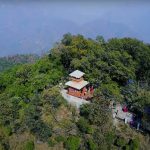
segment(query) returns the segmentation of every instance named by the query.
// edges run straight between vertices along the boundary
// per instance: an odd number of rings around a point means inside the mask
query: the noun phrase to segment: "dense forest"
[[[0,73],[0,149],[5,150],[44,150],[48,149],[87,150],[115,150],[119,149],[126,150],[149,150],[150,144],[149,127],[145,128],[146,132],[138,132],[127,125],[120,125],[120,128],[116,128],[113,123],[112,115],[109,106],[110,101],[125,103],[133,107],[143,115],[143,124],[150,124],[150,115],[144,111],[146,107],[150,107],[150,45],[144,43],[136,39],[126,38],[119,39],[115,38],[105,41],[103,37],[99,36],[95,39],[87,39],[80,35],[72,35],[68,33],[64,35],[62,40],[55,45],[55,47],[50,50],[48,55],[43,57],[33,64],[27,64],[16,66],[10,69]],[[68,74],[77,69],[85,72],[85,78],[95,87],[94,97],[90,104],[83,105],[79,110],[67,103],[60,94],[60,83],[64,84],[67,79]]]
[[[0,72],[3,71],[4,71],[13,67],[14,66],[27,63],[33,63],[40,57],[37,55],[29,54],[27,55],[17,55],[5,57],[0,57]]]

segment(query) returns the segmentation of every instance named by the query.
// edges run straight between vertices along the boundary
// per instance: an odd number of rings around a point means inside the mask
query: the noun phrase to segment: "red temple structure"
[[[67,85],[67,94],[77,97],[85,99],[88,99],[93,97],[94,90],[93,86],[89,86],[89,82],[85,81],[83,78],[83,77],[85,73],[82,72],[78,70],[75,71],[69,74],[70,78],[70,79],[71,80],[64,84]]]

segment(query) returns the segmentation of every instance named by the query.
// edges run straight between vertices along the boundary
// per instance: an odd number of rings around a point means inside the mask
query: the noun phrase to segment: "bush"
[[[80,144],[80,138],[76,136],[72,136],[68,137],[68,138],[65,143],[65,148],[68,150],[77,150],[79,148]]]
[[[87,133],[90,134],[94,133],[94,128],[93,128],[90,126],[88,126],[87,129]]]
[[[57,142],[53,139],[49,139],[51,140],[48,140],[48,146],[50,147],[54,147],[56,143]]]
[[[89,124],[88,125],[88,121],[82,117],[81,117],[77,123],[77,125],[80,131],[84,133],[93,133],[93,131]]]
[[[4,148],[2,144],[0,144],[0,150],[4,150]]]
[[[112,130],[112,132],[110,132],[105,135],[107,143],[110,145],[112,145],[114,142],[115,137],[116,138],[115,134]]]
[[[90,108],[91,109],[89,104],[84,104],[86,105],[82,105],[80,108],[80,115],[86,117],[84,118],[88,118],[90,112]]]
[[[4,135],[7,137],[11,135],[12,134],[12,130],[11,127],[7,126],[7,127],[2,126],[1,125],[0,130],[3,131]]]
[[[140,144],[138,139],[132,139],[129,144],[130,144],[130,149],[133,150],[139,150],[139,148]]]
[[[43,141],[47,141],[47,140],[52,134],[52,132],[48,125],[40,121],[38,121],[34,128],[31,130],[39,139]]]
[[[65,106],[66,102],[61,95],[58,88],[57,87],[53,87],[47,90],[44,90],[43,94],[43,98],[46,103],[54,108],[57,108],[63,104],[64,104]]]
[[[87,143],[88,147],[89,150],[97,150],[97,144],[91,139],[89,139]]]
[[[126,142],[124,138],[120,137],[118,137],[116,141],[116,145],[120,147],[122,147],[126,145]]]
[[[127,145],[122,148],[125,150],[131,150],[129,145]]]
[[[58,136],[54,139],[59,143],[60,142],[64,142],[65,141],[65,137],[61,136]]]
[[[25,144],[24,149],[22,150],[34,150],[34,142],[32,141],[27,141]]]

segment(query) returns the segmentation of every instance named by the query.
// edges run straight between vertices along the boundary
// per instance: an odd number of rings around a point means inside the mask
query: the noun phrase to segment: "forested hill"
[[[149,85],[150,81],[150,46],[136,39],[126,38],[120,39],[114,38],[106,42],[100,35],[95,39],[87,39],[80,35],[76,35],[66,34],[60,42],[54,48],[50,50],[49,54],[32,64],[26,64],[17,66],[0,74],[0,149],[11,150],[25,150],[42,149],[47,150],[53,148],[57,149],[78,150],[95,150],[136,149],[148,150],[150,146],[149,139],[149,133],[143,134],[139,133],[125,125],[121,125],[118,129],[113,124],[111,111],[108,106],[111,100],[117,102],[129,104],[143,114],[142,123],[149,125],[150,123],[149,115],[144,112],[145,106],[150,107],[150,90],[148,85],[140,87],[139,82],[145,82]],[[87,104],[80,108],[80,113],[66,102],[60,94],[60,83],[63,83],[67,81],[68,74],[77,69],[85,72],[85,78],[94,86],[95,92],[91,104]]]
[[[4,71],[11,68],[16,65],[28,63],[34,63],[39,57],[38,55],[30,54],[28,55],[17,55],[5,57],[0,57],[0,72],[3,71]]]

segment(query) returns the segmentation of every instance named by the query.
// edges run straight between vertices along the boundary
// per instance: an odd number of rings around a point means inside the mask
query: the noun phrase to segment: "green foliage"
[[[55,139],[58,143],[61,142],[65,142],[66,138],[65,140],[65,137],[61,136],[57,136]]]
[[[125,145],[127,146],[124,146],[124,149],[126,150],[130,150],[130,146],[129,145]]]
[[[124,138],[122,137],[118,137],[116,141],[116,145],[120,147],[122,147],[126,145],[126,142]]]
[[[83,104],[80,108],[80,115],[83,116],[85,117],[83,118],[88,118],[91,110],[90,108],[91,108],[89,104],[85,104],[84,106]]]
[[[102,45],[105,44],[105,40],[104,40],[103,36],[97,36],[96,39],[97,42]]]
[[[54,147],[57,142],[53,139],[49,139],[48,142],[48,146],[50,147]]]
[[[141,107],[142,108],[146,106],[150,106],[150,91],[144,90],[140,90],[137,95],[137,97],[135,97],[133,101],[134,101],[134,106],[135,104],[138,108]]]
[[[35,134],[37,138],[43,141],[47,141],[47,140],[52,134],[50,127],[46,124],[40,119],[41,113],[40,100],[38,96],[36,96],[32,101],[32,102],[28,108],[26,109],[25,116],[26,116],[25,121],[26,126],[28,127],[31,132]]]
[[[34,142],[32,141],[27,141],[24,146],[23,150],[34,150]]]
[[[7,126],[12,125],[14,124],[14,120],[17,119],[18,119],[19,115],[18,112],[19,108],[18,104],[20,100],[20,99],[16,97],[13,97],[8,100],[10,101],[5,101],[5,99],[1,99],[0,104],[0,110],[1,108],[0,117],[1,123],[4,125],[9,125]]]
[[[48,90],[45,90],[43,93],[43,98],[46,104],[47,104],[55,108],[58,108],[61,104],[65,104],[65,101],[61,95],[59,90],[58,87],[53,87]]]
[[[0,150],[4,150],[4,148],[0,143]]]
[[[133,59],[136,63],[137,64],[135,70],[136,68],[136,77],[141,80],[142,79],[150,81],[149,75],[150,71],[149,72],[150,64],[150,60],[149,62],[150,58],[150,51],[148,45],[147,45],[140,41],[136,39],[127,38],[119,39],[113,38],[115,39],[111,39],[108,43],[108,48],[110,49],[122,51],[126,51],[131,55]]]
[[[9,148],[9,141],[7,138],[12,134],[30,131],[36,138],[45,142],[52,137],[56,137],[55,142],[64,141],[67,149],[78,149],[80,145],[84,150],[88,144],[89,149],[114,149],[115,132],[112,124],[111,113],[109,109],[109,104],[110,100],[129,103],[144,113],[144,107],[150,105],[149,92],[149,88],[142,88],[138,86],[139,81],[145,81],[149,87],[150,81],[150,47],[137,39],[126,38],[120,39],[115,38],[108,41],[105,41],[103,37],[99,36],[94,40],[85,38],[81,35],[72,35],[69,33],[64,35],[64,36],[60,43],[57,43],[48,56],[45,56],[34,63],[34,60],[30,60],[31,63],[26,64],[27,57],[12,63],[13,57],[8,59],[9,63],[5,65],[5,61],[0,59],[0,66],[2,61],[2,66],[6,66],[6,69],[14,65],[16,66],[13,68],[0,73],[0,127],[4,128],[0,137],[2,140],[1,147],[5,147]],[[78,122],[74,121],[70,121],[73,127],[72,128],[68,125],[62,128],[62,124],[55,118],[56,114],[62,105],[66,106],[66,103],[61,94],[57,84],[66,82],[66,75],[77,68],[85,73],[85,79],[89,81],[94,87],[94,97],[91,104],[87,104],[81,107]],[[123,139],[117,139],[117,146],[128,148]],[[149,124],[149,116],[143,113],[143,121],[145,124]],[[58,127],[64,135],[57,135],[51,131]],[[49,123],[47,121],[47,115],[50,115],[54,118],[55,122]],[[131,145],[137,149],[139,141],[137,142],[133,140]],[[72,115],[73,117],[74,113],[71,109],[69,113],[64,112],[67,117]],[[87,133],[91,140],[87,141],[86,137]],[[64,136],[68,137],[66,140],[58,136]],[[24,65],[17,65],[15,64],[25,63]],[[74,136],[69,136],[72,131]],[[81,137],[76,136],[77,132]],[[1,71],[5,68],[0,67]],[[133,81],[133,83],[129,83],[129,81]],[[80,141],[82,141],[81,146]]]
[[[92,129],[87,120],[82,117],[81,117],[77,123],[77,125],[80,131],[84,133],[88,133],[89,134],[93,132]]]
[[[97,145],[92,139],[88,139],[87,143],[88,147],[89,150],[97,150]]]
[[[102,98],[104,97],[100,97],[98,96],[94,101],[93,103],[89,105],[85,105],[81,107],[81,112],[80,112],[82,116],[86,118],[93,126],[92,129],[94,130],[91,132],[94,140],[97,145],[100,149],[111,149],[111,148],[113,144],[114,133],[112,125],[111,115],[108,108],[107,102],[108,101]],[[85,122],[84,124],[81,124],[81,129],[83,128],[84,130],[86,126]],[[84,125],[85,124],[85,127]],[[97,128],[94,128],[95,127]]]
[[[105,137],[107,142],[110,147],[111,147],[112,143],[114,143],[114,141],[116,137],[115,132],[113,131],[111,131],[107,133],[106,132]]]
[[[68,33],[64,35],[62,41],[63,44],[66,45],[70,45],[72,40],[72,35],[69,33]]]
[[[90,107],[94,110],[90,111],[89,118],[88,118],[91,124],[97,125],[105,128],[111,126],[111,118],[109,117],[111,117],[108,107],[107,102],[106,104],[105,100],[100,100],[102,101],[98,102],[93,103]],[[102,106],[102,102],[103,104],[105,106]],[[110,122],[108,122],[109,120]]]
[[[3,132],[4,136],[8,137],[12,134],[12,130],[9,126],[5,127],[7,126],[3,127],[5,126],[0,126],[0,130]]]
[[[65,143],[65,146],[67,150],[78,150],[78,149],[80,145],[80,138],[76,136],[72,136],[68,137]]]
[[[106,98],[109,99],[120,101],[121,101],[121,97],[120,90],[118,86],[115,82],[111,82],[106,84],[101,84],[100,90],[99,88],[98,91],[101,91],[103,95],[105,95]]]
[[[139,150],[140,148],[139,140],[138,139],[134,139],[130,141],[130,149],[133,150]]]
[[[0,145],[0,150],[5,150],[4,146],[1,144]]]
[[[29,55],[18,55],[6,57],[1,57],[0,60],[0,72],[7,70],[17,65],[19,65],[27,63],[34,63],[39,57],[36,55],[31,54]]]

